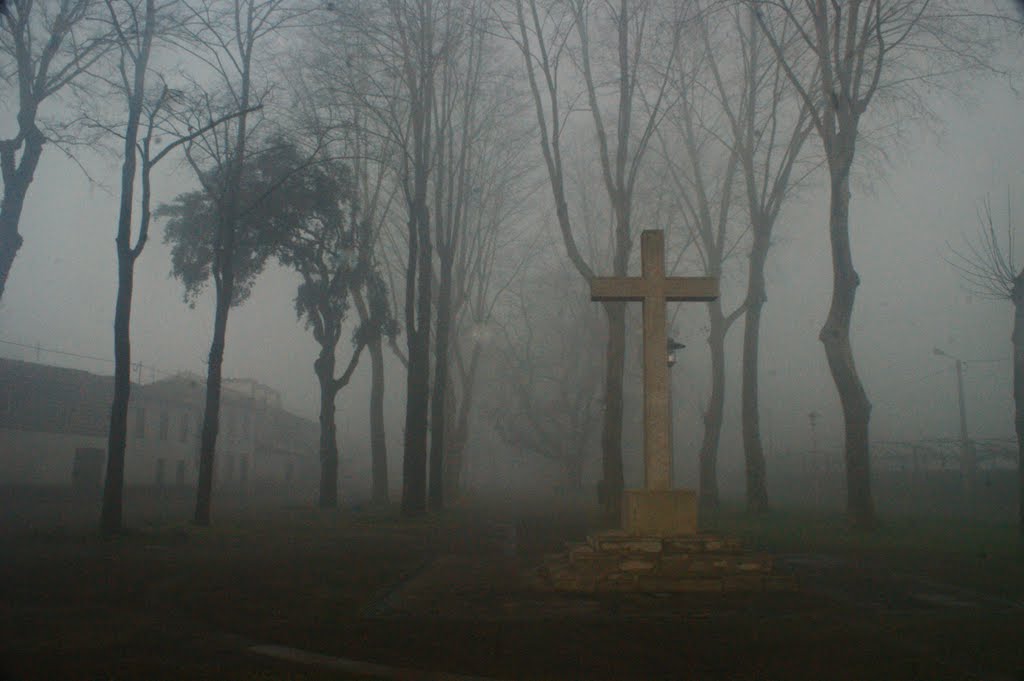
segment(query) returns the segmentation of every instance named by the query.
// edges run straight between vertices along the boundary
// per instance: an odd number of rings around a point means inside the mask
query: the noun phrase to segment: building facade
[[[100,486],[105,462],[114,378],[79,370],[0,358],[0,483]],[[318,430],[316,424],[283,410],[280,393],[253,380],[228,380],[223,384],[214,478],[219,485],[241,485],[296,482],[317,475]],[[205,399],[205,383],[198,375],[181,374],[149,384],[132,384],[125,468],[126,485],[184,486],[194,484],[198,475],[199,445]]]

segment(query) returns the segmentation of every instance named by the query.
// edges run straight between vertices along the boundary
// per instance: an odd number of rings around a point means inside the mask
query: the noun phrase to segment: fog
[[[970,437],[1009,438],[1013,432],[1009,354],[1013,310],[1007,302],[984,300],[970,294],[947,258],[976,230],[978,203],[989,193],[1002,221],[1008,191],[1015,216],[1024,208],[1024,133],[1019,102],[1005,81],[991,78],[957,99],[941,93],[929,99],[935,117],[927,121],[906,119],[900,140],[858,167],[851,216],[854,259],[861,278],[852,337],[859,369],[872,404],[872,440],[910,440],[958,436],[954,362],[932,354],[935,347],[966,361],[965,388]],[[111,156],[80,148],[75,163],[55,148],[46,149],[30,190],[20,229],[26,240],[17,257],[0,310],[0,352],[4,356],[109,374],[112,370],[111,329],[116,278],[114,239],[118,164]],[[843,435],[841,408],[817,337],[827,310],[832,273],[827,240],[827,179],[820,170],[782,211],[769,258],[761,360],[762,422],[771,470],[773,454],[807,451],[812,445],[808,413],[820,412],[817,447],[838,457]],[[273,264],[259,278],[250,299],[230,315],[224,377],[251,378],[282,391],[285,408],[315,421],[319,395],[312,364],[318,347],[293,310],[298,275]],[[213,295],[208,289],[192,309],[183,302],[181,284],[170,277],[169,247],[162,243],[159,221],[137,265],[132,325],[133,376],[144,383],[181,372],[203,375],[211,337]],[[709,384],[704,306],[683,303],[674,318],[673,334],[687,345],[672,373],[678,483],[693,484]],[[369,364],[365,359],[337,399],[338,431],[343,457],[368,457]],[[727,338],[727,397],[720,456],[723,479],[734,489],[743,477],[738,398],[741,320]],[[404,371],[388,352],[386,414],[392,470],[397,472],[404,415]],[[546,243],[564,256],[554,223],[550,192],[544,185],[529,194],[529,205],[512,229],[545,232]],[[196,186],[190,169],[178,159],[157,173],[154,206]],[[493,459],[505,450],[516,468],[527,464],[495,440],[487,415],[475,413],[472,428],[475,446]],[[745,294],[745,263],[741,256],[728,262],[722,283],[723,298],[729,308]],[[628,470],[637,481],[640,444],[635,426],[624,440]],[[631,357],[635,358],[640,309],[629,310]],[[627,389],[639,396],[639,368],[631,359]],[[586,477],[598,477],[599,444],[595,439]],[[668,228],[669,242],[683,238],[671,225],[637,224],[635,228]],[[506,387],[496,380],[481,386],[481,393],[503,394]],[[483,477],[509,475],[506,466],[492,462]],[[7,135],[13,117],[10,106],[4,108],[0,131]],[[700,274],[695,263],[684,261],[674,274]],[[534,149],[531,163],[539,174],[540,156]],[[579,343],[601,343],[600,338],[581,338]],[[582,279],[576,278],[580,296],[586,295]],[[639,273],[635,253],[630,272]],[[347,334],[340,346],[347,353]]]
[[[698,0],[0,0],[0,665],[0,679],[436,678],[441,679],[1024,679],[1024,303],[1019,224],[1024,211],[1024,21],[1007,0],[844,0],[837,2]]]

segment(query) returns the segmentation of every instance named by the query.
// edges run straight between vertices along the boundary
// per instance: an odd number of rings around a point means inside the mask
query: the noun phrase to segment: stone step
[[[672,537],[638,536],[619,530],[610,530],[589,535],[586,541],[568,544],[566,552],[547,557],[538,572],[539,577],[551,588],[559,591],[580,592],[626,591],[635,592],[723,592],[746,591],[788,591],[796,589],[796,582],[791,576],[773,574],[773,559],[769,554],[744,552],[738,540],[705,533]]]
[[[738,553],[743,551],[739,540],[708,534],[703,534],[667,537],[632,535],[620,530],[609,530],[587,536],[587,542],[573,544],[580,551],[585,551],[586,547],[597,552],[686,554],[712,552],[723,553]]]
[[[649,574],[631,574],[619,572],[600,577],[568,573],[558,575],[544,582],[556,591],[582,593],[621,592],[666,593],[726,593],[749,592],[788,592],[797,590],[797,583],[794,577],[787,575],[728,575],[724,576],[675,578]]]
[[[657,573],[666,576],[684,576],[696,574],[712,574],[716,575],[733,574],[739,575],[756,574],[769,574],[773,567],[772,557],[764,554],[701,554],[693,555],[679,554],[677,555],[663,555],[658,562]]]

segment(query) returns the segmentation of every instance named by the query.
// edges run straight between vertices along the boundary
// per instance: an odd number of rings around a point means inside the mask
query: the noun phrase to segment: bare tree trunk
[[[699,456],[699,493],[700,505],[707,509],[714,509],[719,507],[719,493],[717,477],[717,457],[724,411],[725,387],[725,324],[720,302],[716,300],[708,303],[710,329],[708,341],[712,362],[712,388],[709,403],[704,416],[704,431]]]
[[[42,151],[45,139],[34,123],[29,123],[27,132],[23,141],[24,149],[19,161],[15,167],[14,155],[17,149],[13,142],[4,142],[0,149],[0,163],[3,167],[3,177],[4,185],[2,201],[0,201],[0,300],[2,300],[6,285],[15,257],[23,242],[18,228],[28,188],[32,182]],[[25,118],[23,114],[18,119]]]
[[[138,133],[144,100],[146,75],[154,30],[156,9],[153,0],[147,0],[142,42],[139,51],[133,55],[134,67],[132,89],[127,91],[128,116],[125,130],[118,225],[115,241],[118,266],[118,286],[115,303],[114,334],[115,375],[108,441],[108,451],[100,525],[101,533],[114,534],[123,528],[124,467],[127,436],[127,419],[131,387],[130,375],[131,367],[130,324],[135,262],[146,242],[149,222],[150,189],[148,152],[143,156],[141,222],[137,245],[133,247],[131,241],[135,186],[138,162]],[[148,136],[144,145],[148,151]]]
[[[389,499],[389,490],[386,434],[384,422],[384,368],[381,334],[377,334],[367,343],[371,359],[370,427],[371,431],[372,487],[372,499],[374,504],[386,504]]]
[[[427,459],[427,438],[430,386],[430,374],[431,258],[430,230],[425,202],[426,182],[425,174],[417,194],[421,198],[414,204],[413,221],[410,231],[410,265],[407,271],[407,297],[406,307],[408,352],[406,419],[403,466],[402,514],[409,516],[426,511]]]
[[[418,23],[403,35],[403,40],[412,40],[404,47],[411,52],[404,57],[412,60],[411,53],[417,54],[415,63],[405,62],[410,112],[411,148],[406,151],[413,157],[404,177],[408,207],[408,260],[406,268],[405,307],[406,333],[408,348],[406,413],[401,508],[403,515],[410,516],[425,512],[427,499],[427,444],[430,389],[430,348],[432,292],[432,266],[431,217],[427,202],[427,195],[434,145],[431,137],[434,97],[434,48],[433,3],[420,1],[416,6]],[[391,10],[396,17],[401,14],[399,3],[392,3]]]
[[[464,375],[461,398],[456,409],[450,407],[445,419],[449,422],[448,449],[445,464],[445,488],[449,497],[460,495],[462,491],[462,474],[466,467],[465,450],[469,433],[469,419],[475,392],[475,377],[481,352],[481,344],[474,343],[468,369]]]
[[[445,439],[446,421],[445,416],[446,392],[449,388],[448,373],[448,359],[451,313],[451,277],[453,264],[451,255],[447,250],[441,253],[438,306],[437,335],[435,349],[435,369],[430,422],[431,434],[429,465],[430,469],[429,484],[429,505],[432,510],[440,510],[444,503],[444,479]]]
[[[741,399],[743,441],[745,458],[747,510],[753,512],[764,512],[768,507],[765,461],[760,429],[759,400],[759,338],[762,309],[767,298],[764,270],[769,244],[768,236],[762,236],[763,230],[756,227],[749,262],[748,291],[744,322]]]
[[[850,341],[850,326],[859,278],[853,266],[849,235],[849,174],[853,157],[849,144],[845,153],[832,164],[830,202],[830,237],[833,265],[833,293],[828,316],[819,336],[824,346],[829,366],[842,406],[845,425],[845,455],[847,487],[847,509],[854,526],[866,529],[874,527],[876,522],[871,490],[869,439],[869,424],[871,405],[857,373]]]
[[[320,426],[319,451],[321,470],[319,493],[319,507],[323,509],[332,509],[338,507],[338,477],[339,461],[336,431],[335,402],[338,390],[336,386],[334,377],[336,360],[335,349],[332,344],[331,347],[322,346],[319,356],[315,363],[315,371],[320,385],[320,399],[319,422]]]
[[[626,337],[625,330],[625,308],[623,303],[604,303],[608,324],[608,336],[606,348],[605,402],[601,441],[602,445],[602,465],[603,477],[599,493],[600,500],[608,516],[617,518],[620,512],[624,482],[621,446],[623,425],[623,385]]]
[[[1024,272],[1020,273],[1014,281],[1011,298],[1014,305],[1014,327],[1012,336],[1014,373],[1013,374],[1013,386],[1015,410],[1015,427],[1018,443],[1018,495],[1019,529],[1022,540],[1024,540]]]
[[[118,288],[116,296],[114,326],[114,353],[115,359],[114,388],[108,437],[108,449],[100,525],[101,533],[109,535],[119,532],[123,527],[123,500],[125,455],[127,436],[127,424],[131,384],[130,317],[133,288],[134,262],[129,253],[121,254],[121,243],[118,243]]]
[[[426,510],[427,452],[426,446],[429,382],[429,372],[428,360],[423,357],[424,344],[419,337],[428,332],[425,328],[410,334],[409,368],[407,375],[407,395],[405,441],[405,452],[403,462],[403,479],[402,512],[406,515],[416,515]]]
[[[208,366],[203,425],[200,446],[200,462],[197,489],[197,499],[194,517],[194,523],[201,526],[209,526],[211,521],[211,502],[214,473],[216,440],[218,434],[222,376],[222,368],[226,337],[226,328],[230,306],[231,294],[223,292],[226,282],[217,286],[217,297],[215,310],[214,331],[208,358]]]

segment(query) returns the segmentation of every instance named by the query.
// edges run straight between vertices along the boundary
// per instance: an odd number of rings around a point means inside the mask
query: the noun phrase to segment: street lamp
[[[963,360],[949,354],[937,347],[933,347],[933,355],[954,359],[957,379],[957,386],[960,428],[961,464],[961,471],[964,481],[965,491],[969,503],[973,501],[973,482],[975,463],[967,432],[966,409],[963,382]]]

